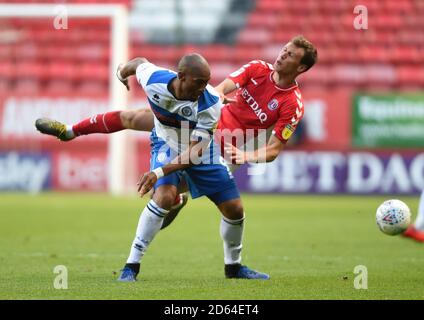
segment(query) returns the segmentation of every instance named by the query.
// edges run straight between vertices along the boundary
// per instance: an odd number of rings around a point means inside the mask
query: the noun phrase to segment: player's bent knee
[[[236,220],[241,219],[244,217],[244,208],[240,198],[237,199],[229,200],[222,203],[218,205],[218,207],[223,215],[227,218],[232,220]]]
[[[152,198],[159,207],[164,209],[166,210],[170,210],[174,203],[177,194],[176,187],[173,186],[169,188],[166,186],[160,186],[154,193]]]
[[[136,111],[134,110],[124,110],[120,112],[120,117],[123,127],[127,129],[132,129],[132,123],[136,115]]]
[[[131,121],[131,128],[140,131],[152,131],[152,130],[154,126],[154,117],[152,111],[149,109],[137,109]]]
[[[158,206],[166,210],[170,210],[172,206],[175,201],[175,196],[167,194],[159,197],[153,198],[153,199]]]

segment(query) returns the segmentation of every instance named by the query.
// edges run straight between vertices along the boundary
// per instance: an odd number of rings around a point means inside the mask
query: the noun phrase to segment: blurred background
[[[264,174],[249,175],[246,166],[236,173],[240,189],[249,192],[300,193],[415,194],[424,188],[424,20],[424,0],[309,0],[299,1],[277,0],[168,0],[30,1],[18,0],[4,3],[97,4],[121,4],[128,9],[129,57],[144,56],[157,65],[174,69],[179,58],[185,53],[195,51],[205,56],[211,64],[212,84],[216,85],[232,72],[252,60],[259,59],[273,63],[281,47],[295,35],[302,34],[318,48],[318,63],[298,80],[304,98],[305,114],[302,126],[291,145],[272,163],[268,164]],[[69,123],[74,123],[86,117],[109,110],[109,81],[117,81],[109,67],[111,56],[111,24],[108,18],[68,18],[66,29],[54,29],[52,18],[0,18],[0,190],[17,190],[36,193],[44,190],[67,191],[108,191],[108,135],[91,135],[65,144],[38,133],[33,126],[37,118],[45,116]],[[136,144],[135,157],[137,175],[148,169],[149,155],[148,134],[131,133]],[[148,107],[143,91],[133,81],[128,103],[131,108]],[[356,5],[366,6],[368,20],[366,29],[355,28],[354,22],[361,13],[353,13]]]

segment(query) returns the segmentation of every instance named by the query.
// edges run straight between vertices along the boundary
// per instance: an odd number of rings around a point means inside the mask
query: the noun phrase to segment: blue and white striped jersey
[[[155,117],[154,121],[155,125],[156,135],[167,143],[173,150],[179,150],[186,147],[190,142],[189,137],[195,138],[204,137],[207,130],[211,135],[216,127],[220,116],[222,105],[220,101],[218,93],[214,90],[212,86],[208,85],[203,93],[197,101],[177,100],[174,96],[168,89],[168,85],[173,79],[177,77],[177,73],[170,70],[158,67],[151,63],[143,63],[137,67],[136,76],[139,83],[143,88],[147,96],[150,105]],[[181,136],[181,128],[187,128],[190,136],[185,138]]]

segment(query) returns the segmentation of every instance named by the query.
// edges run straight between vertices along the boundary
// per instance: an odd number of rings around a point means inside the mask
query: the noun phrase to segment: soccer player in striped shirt
[[[118,279],[123,282],[134,282],[140,270],[140,262],[162,225],[164,217],[168,214],[177,195],[178,187],[182,178],[187,182],[193,198],[206,196],[215,204],[222,214],[220,233],[224,243],[224,269],[226,278],[267,280],[270,276],[241,265],[242,238],[244,227],[244,208],[232,174],[220,156],[219,148],[213,142],[213,132],[220,117],[222,105],[218,93],[209,85],[210,71],[207,61],[198,54],[188,54],[180,60],[177,72],[156,66],[144,58],[136,58],[118,68],[117,76],[126,85],[130,76],[136,76],[138,82],[145,92],[154,115],[154,127],[150,135],[152,149],[151,156],[150,171],[144,174],[139,181],[138,190],[141,196],[154,189],[153,196],[141,213],[136,232],[127,261]]]

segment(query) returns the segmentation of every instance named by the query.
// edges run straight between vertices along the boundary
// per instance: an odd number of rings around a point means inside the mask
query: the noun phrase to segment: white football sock
[[[66,125],[66,131],[65,135],[68,139],[72,139],[75,138],[75,132],[74,134],[72,127],[74,126],[70,125]]]
[[[424,189],[421,195],[418,211],[416,219],[414,225],[415,228],[421,231],[424,231]]]
[[[130,254],[128,258],[127,263],[139,263],[146,250],[153,239],[162,226],[163,220],[166,215],[169,211],[161,208],[151,199],[144,209],[140,217],[136,233],[136,236],[133,242],[131,249]]]
[[[224,264],[234,264],[241,263],[241,259],[242,241],[244,226],[244,218],[236,220],[231,220],[223,216],[222,217],[220,227],[220,235],[223,240],[224,252]]]

